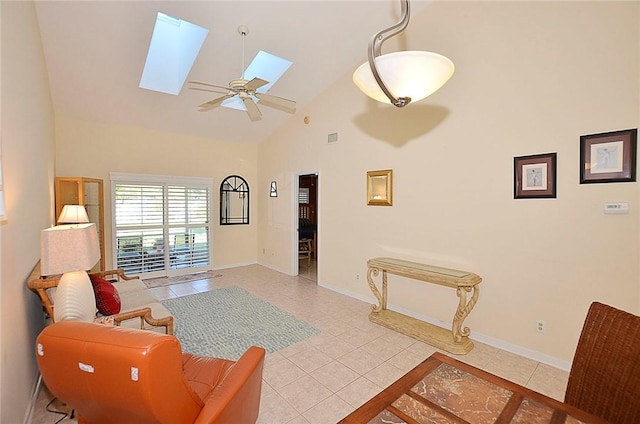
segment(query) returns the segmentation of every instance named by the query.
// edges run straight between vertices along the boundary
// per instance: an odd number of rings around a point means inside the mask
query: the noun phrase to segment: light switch
[[[628,203],[624,202],[625,203],[605,203],[604,206],[604,213],[607,214],[628,214],[629,210],[629,208]]]

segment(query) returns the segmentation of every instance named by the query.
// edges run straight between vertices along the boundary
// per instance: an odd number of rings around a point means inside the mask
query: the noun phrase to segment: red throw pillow
[[[90,277],[93,286],[97,308],[100,313],[107,316],[119,313],[121,309],[121,299],[114,285],[100,277],[91,275]]]

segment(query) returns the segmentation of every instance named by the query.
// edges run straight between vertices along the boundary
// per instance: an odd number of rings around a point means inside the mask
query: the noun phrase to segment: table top
[[[479,284],[482,280],[482,278],[471,272],[441,267],[393,258],[383,257],[380,257],[367,260],[367,265],[370,269],[375,268],[395,274],[429,282],[445,285],[452,287],[470,287]]]
[[[338,424],[389,423],[520,423],[524,424],[555,423],[577,424],[582,423],[603,423],[607,422],[576,408],[442,354],[435,353],[344,419]]]

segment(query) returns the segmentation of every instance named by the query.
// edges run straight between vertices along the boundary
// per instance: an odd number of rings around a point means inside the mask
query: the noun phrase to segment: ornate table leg
[[[477,302],[479,294],[479,289],[477,285],[472,287],[461,287],[457,288],[457,295],[459,298],[459,302],[456,313],[455,313],[452,325],[452,331],[455,343],[460,343],[463,337],[468,337],[470,334],[470,329],[467,327],[462,328],[462,324],[464,320],[469,314]],[[466,302],[467,295],[473,288],[473,293],[471,298],[468,303]]]
[[[367,280],[370,288],[373,293],[378,301],[379,305],[372,305],[372,312],[379,312],[387,308],[387,275],[386,271],[382,271],[382,295],[380,292],[374,282],[372,276],[377,277],[380,272],[380,269],[372,267],[370,267],[367,274]]]

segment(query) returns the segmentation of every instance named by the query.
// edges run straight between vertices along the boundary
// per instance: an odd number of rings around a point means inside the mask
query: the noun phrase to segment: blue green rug
[[[320,333],[318,329],[239,287],[235,286],[213,290],[204,293],[165,300],[161,302],[174,316],[176,330],[175,334],[180,342],[183,351],[199,355],[237,360],[247,348],[253,345],[262,347],[271,353]]]

